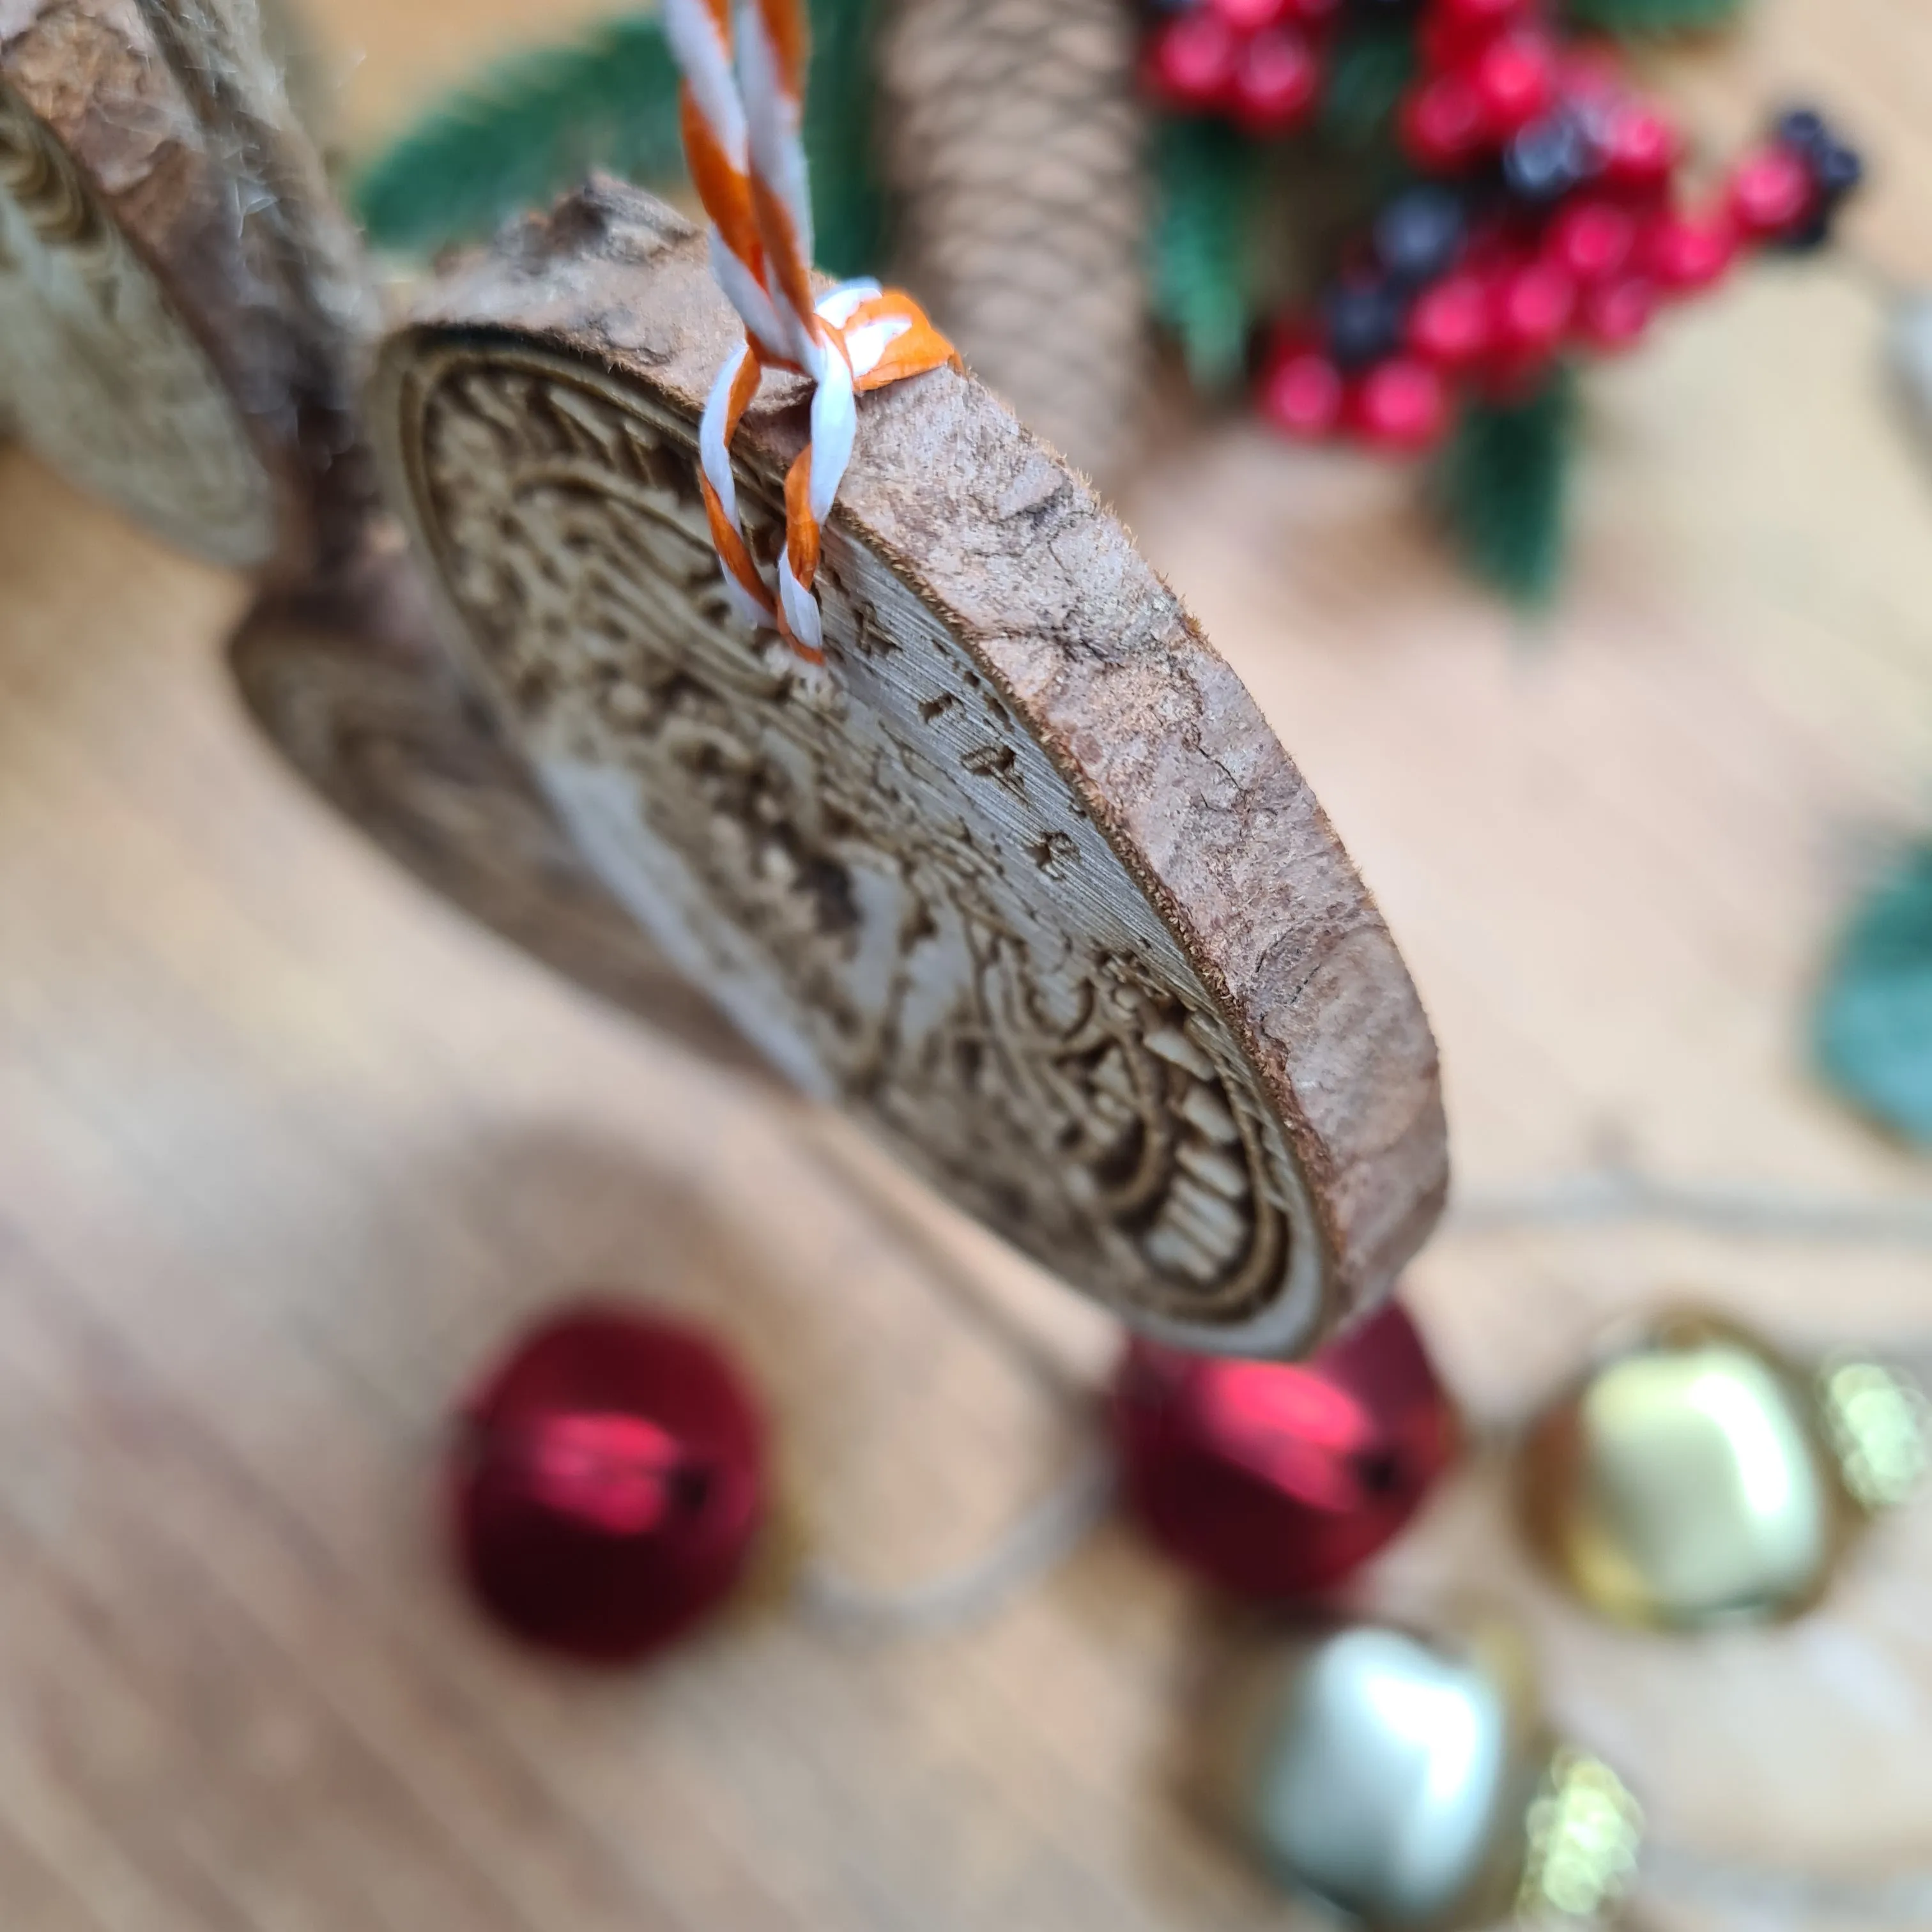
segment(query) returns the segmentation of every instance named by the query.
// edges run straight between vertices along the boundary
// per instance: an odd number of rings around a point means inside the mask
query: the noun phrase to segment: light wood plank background
[[[588,1679],[508,1652],[467,1616],[438,1559],[433,1459],[450,1396],[518,1319],[568,1290],[620,1288],[700,1313],[736,1339],[776,1408],[795,1531],[863,1580],[916,1577],[965,1559],[1066,1467],[1112,1341],[1103,1322],[944,1217],[912,1209],[1005,1318],[995,1322],[823,1154],[825,1129],[639,1034],[427,899],[302,793],[246,726],[221,668],[241,587],[159,550],[14,453],[0,456],[0,1916],[8,1932],[226,1928],[1127,1931],[1293,1923],[1176,1802],[1191,1680],[1213,1621],[1188,1589],[1116,1529],[995,1619],[951,1636],[862,1646],[808,1628],[766,1591],[704,1641],[643,1676]],[[1407,948],[1443,1042],[1460,1186],[1466,1198],[1574,1174],[1615,1149],[1671,1178],[1918,1199],[1932,1176],[1843,1113],[1808,1078],[1799,1022],[1831,926],[1888,848],[1932,819],[1932,473],[1880,379],[1882,302],[1870,266],[1772,268],[1669,327],[1652,354],[1595,377],[1577,573],[1560,612],[1531,634],[1459,583],[1418,527],[1400,475],[1220,424],[1175,436],[1124,506],[1312,777]],[[1476,1593],[1516,1606],[1540,1643],[1555,1707],[1629,1774],[1673,1840],[1852,1874],[1932,1862],[1932,1503],[1874,1538],[1823,1612],[1791,1630],[1683,1645],[1593,1628],[1526,1570],[1483,1472],[1448,1493],[1372,1586],[1421,1615]],[[1460,1388],[1487,1415],[1518,1411],[1561,1374],[1604,1318],[1689,1288],[1804,1346],[1865,1336],[1932,1346],[1932,1264],[1923,1254],[1732,1242],[1635,1228],[1442,1237],[1414,1268],[1412,1295]],[[1751,92],[1820,92],[1871,131],[1882,177],[1855,230],[1868,266],[1932,280],[1932,14],[1921,0],[1768,0],[1742,52],[1680,74],[1714,128]],[[551,32],[564,13],[529,0],[332,0],[322,22],[351,138],[364,139],[509,33]],[[1656,1903],[1658,1925],[1787,1923]]]

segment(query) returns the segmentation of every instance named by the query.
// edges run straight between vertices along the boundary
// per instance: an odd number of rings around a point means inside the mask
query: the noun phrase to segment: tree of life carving
[[[595,869],[654,938],[800,1088],[854,1110],[928,1178],[1057,1272],[1157,1330],[1235,1328],[1268,1312],[1288,1335],[1318,1319],[1319,1241],[1303,1183],[1258,1078],[1182,949],[1046,751],[1014,717],[988,673],[908,588],[849,534],[834,528],[820,580],[835,678],[801,680],[786,654],[762,650],[730,614],[706,535],[689,426],[640,391],[559,356],[456,340],[418,358],[403,388],[401,446],[416,515],[476,659],[472,665]],[[753,485],[747,506],[755,543],[778,542],[773,503]]]
[[[166,540],[214,562],[242,568],[259,565],[274,547],[275,496],[238,409],[202,349],[139,255],[82,180],[65,152],[12,90],[0,83],[0,411],[64,476],[123,509]]]

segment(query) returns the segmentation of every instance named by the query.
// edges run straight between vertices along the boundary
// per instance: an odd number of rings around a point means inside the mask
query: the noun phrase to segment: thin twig
[[[1932,1870],[1919,1869],[1866,1879],[1807,1873],[1735,1858],[1716,1856],[1683,1846],[1653,1843],[1646,1847],[1642,1872],[1648,1886],[1679,1897],[1738,1911],[1834,1923],[1856,1921],[1873,1924],[1923,1927],[1932,1922]]]
[[[835,1130],[828,1131],[820,1116],[807,1112],[796,1144],[902,1252],[920,1280],[982,1330],[1013,1364],[1053,1396],[1088,1400],[1090,1393],[1084,1378],[988,1291],[982,1276],[858,1158]]]
[[[1635,1169],[1618,1166],[1539,1186],[1472,1194],[1455,1201],[1443,1226],[1445,1234],[1474,1234],[1534,1228],[1600,1227],[1650,1223],[1733,1237],[1910,1247],[1932,1246],[1932,1199],[1810,1195],[1787,1188],[1748,1184],[1697,1186],[1656,1179]]]

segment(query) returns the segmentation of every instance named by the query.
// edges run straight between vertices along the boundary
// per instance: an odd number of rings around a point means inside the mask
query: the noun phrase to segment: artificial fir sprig
[[[350,200],[372,240],[382,248],[426,252],[483,237],[514,212],[546,205],[560,192],[599,166],[644,183],[676,180],[683,172],[678,112],[679,75],[659,23],[653,15],[626,14],[597,26],[579,43],[514,55],[450,98],[357,171],[350,181]]]
[[[656,13],[626,13],[596,26],[579,42],[513,56],[445,101],[355,174],[350,200],[373,241],[381,247],[424,252],[482,238],[512,214],[547,204],[594,169],[604,169],[645,185],[670,186],[684,180],[676,67]],[[885,200],[874,164],[873,45],[878,0],[811,0],[814,51],[805,132],[811,172],[819,266],[841,277],[878,271],[884,256]]]
[[[1744,0],[1567,0],[1564,13],[1572,26],[1634,40],[1713,31],[1730,24],[1742,12]]]
[[[1556,364],[1530,395],[1505,400],[1474,398],[1465,406],[1447,443],[1438,454],[1430,482],[1430,501],[1472,574],[1520,605],[1532,608],[1547,604],[1557,588],[1564,558],[1567,530],[1566,507],[1576,436],[1577,400],[1574,368],[1567,362]]]
[[[1348,25],[1337,36],[1318,110],[1317,129],[1325,139],[1346,152],[1366,153],[1387,145],[1394,130],[1396,109],[1415,72],[1417,55],[1413,32],[1403,24],[1372,20]]]
[[[1932,846],[1922,846],[1904,855],[1857,910],[1842,935],[1816,1002],[1813,1019],[1814,1048],[1820,1070],[1829,1083],[1868,1117],[1921,1147],[1932,1147]]]
[[[1155,151],[1155,211],[1150,241],[1151,296],[1156,316],[1177,338],[1190,379],[1197,389],[1210,394],[1226,392],[1244,376],[1254,314],[1255,224],[1260,172],[1256,147],[1228,126],[1204,118],[1174,119],[1158,129]]]

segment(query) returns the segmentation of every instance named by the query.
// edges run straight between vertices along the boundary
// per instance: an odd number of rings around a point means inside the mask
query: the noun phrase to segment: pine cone
[[[1125,0],[896,0],[880,50],[886,170],[900,213],[896,274],[932,310],[970,365],[1028,424],[1089,472],[1105,479],[1130,452],[1148,383],[1146,121],[1136,92],[1136,22]]]

